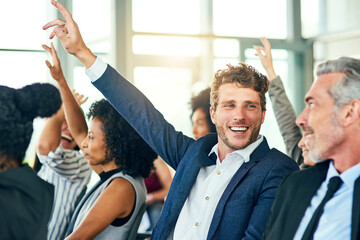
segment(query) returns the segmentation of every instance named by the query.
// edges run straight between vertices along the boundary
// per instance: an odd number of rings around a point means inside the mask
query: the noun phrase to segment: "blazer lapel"
[[[221,198],[220,199],[215,211],[210,227],[207,239],[211,239],[213,236],[220,222],[223,211],[228,199],[231,194],[241,181],[250,169],[256,165],[260,161],[261,157],[267,153],[270,149],[264,136],[264,138],[262,142],[254,151],[250,156],[250,160],[246,163],[242,164],[242,165],[237,171],[226,188]]]
[[[326,162],[319,163],[310,169],[302,171],[307,171],[308,175],[301,178],[302,183],[297,183],[302,186],[307,186],[305,187],[298,187],[295,192],[291,193],[296,194],[296,198],[294,195],[289,197],[298,201],[289,202],[285,203],[292,206],[287,217],[285,221],[291,221],[292,224],[288,224],[286,231],[289,235],[287,236],[289,239],[293,238],[302,219],[308,206],[309,206],[312,198],[316,193],[318,189],[326,177],[327,171],[329,165],[329,161],[324,161]],[[285,201],[288,199],[284,199]]]
[[[352,213],[352,222],[351,227],[352,225],[351,234],[351,239],[354,240],[359,240],[360,238],[360,177],[355,181],[354,190],[353,200]]]

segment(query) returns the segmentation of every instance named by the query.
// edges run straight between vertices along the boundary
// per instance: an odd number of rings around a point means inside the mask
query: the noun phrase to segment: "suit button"
[[[195,226],[199,226],[199,222],[197,222],[196,221]]]
[[[206,195],[205,200],[209,200],[209,196],[207,196]]]
[[[221,173],[221,171],[217,171],[217,175],[220,175]]]

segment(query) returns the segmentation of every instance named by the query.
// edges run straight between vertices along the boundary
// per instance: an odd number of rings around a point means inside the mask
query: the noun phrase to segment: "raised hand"
[[[91,66],[94,61],[95,61],[96,57],[87,47],[81,36],[80,31],[77,24],[73,19],[71,13],[60,3],[54,0],[51,0],[51,4],[59,10],[63,16],[65,20],[57,19],[48,23],[43,26],[44,31],[45,30],[51,27],[54,27],[49,37],[51,40],[55,36],[57,36],[61,42],[65,50],[79,59],[83,64],[87,68]]]
[[[55,49],[53,45],[53,43],[51,43],[51,47],[46,46],[48,45],[43,44],[42,46],[45,50],[51,54],[52,58],[53,66],[47,59],[45,62],[50,71],[51,76],[57,81],[65,81],[60,62]]]
[[[72,92],[79,106],[86,102],[88,99],[88,97],[84,98],[84,95],[78,93],[78,91],[77,93],[75,89],[73,89]]]
[[[273,67],[273,63],[271,51],[271,45],[267,38],[263,37],[260,37],[260,40],[263,45],[264,46],[253,45],[253,47],[256,51],[256,53],[255,55],[259,57],[262,64],[264,68],[267,73],[268,77],[270,81],[277,77]]]

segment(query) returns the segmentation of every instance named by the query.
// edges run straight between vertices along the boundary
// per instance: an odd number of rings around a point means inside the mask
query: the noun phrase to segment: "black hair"
[[[157,158],[157,154],[153,150],[131,126],[113,107],[107,100],[103,99],[92,104],[88,114],[87,113],[88,118],[93,118],[97,117],[103,123],[103,131],[105,136],[106,150],[106,158],[110,160],[115,159],[115,163],[124,173],[134,177],[141,176],[145,178],[149,176],[151,170],[154,169],[153,161]]]
[[[61,105],[61,99],[60,94],[57,88],[49,84],[44,84],[36,83],[19,89],[15,89],[5,86],[0,86],[0,158],[5,158],[9,160],[17,160],[21,165],[27,149],[30,142],[33,131],[33,120],[37,117],[49,117],[58,111]]]
[[[205,113],[207,122],[210,127],[210,131],[212,132],[216,132],[216,127],[211,120],[210,111],[210,91],[211,91],[210,87],[201,91],[198,95],[194,96],[192,96],[190,103],[192,112],[190,117],[192,118],[192,117],[194,113],[197,109],[200,109]]]

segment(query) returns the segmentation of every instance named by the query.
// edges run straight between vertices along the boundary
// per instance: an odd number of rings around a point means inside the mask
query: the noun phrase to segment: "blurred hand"
[[[253,47],[256,51],[256,53],[255,55],[259,57],[262,64],[262,65],[267,73],[268,77],[268,78],[270,81],[276,78],[276,75],[273,66],[273,61],[271,51],[271,45],[269,41],[265,37],[261,37],[260,40],[263,45],[264,46],[253,45]]]
[[[51,4],[59,10],[63,16],[65,20],[57,19],[48,23],[43,26],[44,31],[49,28],[54,27],[49,37],[51,40],[55,36],[57,36],[61,42],[65,50],[79,59],[87,69],[92,65],[96,58],[96,57],[87,47],[81,36],[78,26],[72,17],[71,13],[61,4],[55,0],[51,0]]]
[[[48,45],[43,44],[42,47],[51,54],[52,58],[53,65],[47,60],[45,61],[48,68],[49,68],[51,76],[57,81],[65,81],[60,62],[58,58],[57,53],[53,45],[53,43],[51,43],[51,47],[46,46]]]
[[[77,93],[75,89],[73,89],[72,92],[79,106],[86,102],[88,99],[88,97],[84,98],[84,95],[78,93],[78,91]]]

